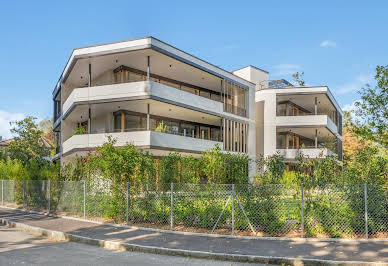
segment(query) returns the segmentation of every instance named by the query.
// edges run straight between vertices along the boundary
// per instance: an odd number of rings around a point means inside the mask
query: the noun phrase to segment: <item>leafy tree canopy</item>
[[[386,148],[388,148],[388,110],[387,106],[388,102],[388,65],[384,66],[376,66],[376,73],[375,77],[377,84],[373,89],[368,83],[365,87],[360,90],[361,100],[355,103],[356,109],[356,120],[353,126],[353,131],[358,135],[364,139],[373,141]]]
[[[43,131],[40,129],[36,123],[36,118],[30,116],[20,121],[11,122],[11,131],[15,136],[13,140],[8,147],[8,151],[11,157],[19,160],[25,165],[33,161],[34,161],[40,165],[47,164],[47,159],[50,154],[50,149],[44,144],[42,139],[43,135]]]

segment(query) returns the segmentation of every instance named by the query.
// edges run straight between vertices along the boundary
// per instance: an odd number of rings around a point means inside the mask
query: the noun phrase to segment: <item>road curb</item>
[[[18,229],[24,232],[30,233],[39,236],[43,236],[56,241],[68,241],[98,246],[111,250],[122,250],[166,255],[181,256],[196,258],[220,260],[224,261],[241,262],[262,263],[269,264],[292,265],[331,265],[352,266],[356,265],[360,266],[367,265],[388,265],[385,263],[381,263],[357,261],[342,261],[322,260],[302,258],[292,258],[282,257],[264,256],[242,255],[236,254],[216,253],[200,251],[196,251],[149,246],[125,243],[115,241],[94,239],[58,231],[50,230],[21,223],[11,221],[6,219],[0,218],[0,223],[9,227]]]

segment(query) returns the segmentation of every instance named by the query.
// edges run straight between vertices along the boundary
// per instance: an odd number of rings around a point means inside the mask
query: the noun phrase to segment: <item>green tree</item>
[[[388,149],[388,110],[387,106],[388,102],[388,65],[384,66],[376,66],[376,73],[375,77],[377,84],[374,88],[367,84],[359,92],[361,96],[361,100],[355,103],[356,109],[355,113],[357,118],[353,126],[353,130],[356,134],[365,139],[370,140],[379,144]]]
[[[11,134],[12,132],[15,136],[14,140],[9,144],[8,151],[11,157],[20,160],[25,166],[32,161],[36,162],[40,165],[44,165],[48,163],[47,159],[50,154],[50,148],[48,148],[42,140],[43,132],[36,123],[36,118],[30,116],[20,121],[11,122]]]
[[[299,86],[305,86],[304,76],[304,72],[297,72],[292,75],[292,76],[294,80],[295,83]]]

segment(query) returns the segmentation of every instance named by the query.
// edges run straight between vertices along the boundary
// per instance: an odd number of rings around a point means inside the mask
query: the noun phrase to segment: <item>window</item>
[[[181,125],[180,131],[181,135],[189,137],[195,137],[195,125],[191,124],[183,123]]]
[[[221,139],[221,130],[218,128],[211,128],[211,135],[210,133],[211,140],[218,141],[222,140]]]
[[[116,114],[114,116],[114,132],[120,132],[121,130],[121,118],[122,114],[120,113]]]
[[[211,93],[211,99],[217,101],[221,102],[219,101],[221,101],[221,95],[219,94]]]
[[[286,114],[286,104],[282,103],[283,104],[278,104],[277,107],[277,115],[280,116],[285,116]]]
[[[278,134],[277,137],[277,149],[285,149],[286,147],[286,135],[282,134]]]
[[[203,139],[209,139],[210,128],[209,127],[201,126],[200,127],[200,138]]]
[[[200,96],[207,98],[211,99],[210,98],[210,93],[206,91],[200,91]]]

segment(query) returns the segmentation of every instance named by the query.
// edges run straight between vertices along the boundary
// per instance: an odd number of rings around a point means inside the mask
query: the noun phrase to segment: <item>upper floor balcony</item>
[[[342,135],[342,118],[341,114],[331,102],[329,98],[326,94],[315,94],[310,95],[277,95],[276,114],[276,125],[280,127],[326,127],[334,134]]]
[[[197,110],[213,113],[220,115],[225,112],[239,116],[246,117],[247,113],[245,106],[247,95],[244,89],[240,89],[229,82],[224,81],[225,93],[198,87],[185,83],[156,75],[150,75],[149,79],[141,71],[122,66],[114,71],[113,80],[106,77],[92,82],[91,86],[85,86],[78,88],[73,88],[64,102],[62,109],[64,114],[77,104],[116,101],[135,99],[150,98],[157,99]]]

